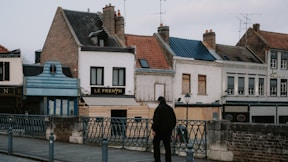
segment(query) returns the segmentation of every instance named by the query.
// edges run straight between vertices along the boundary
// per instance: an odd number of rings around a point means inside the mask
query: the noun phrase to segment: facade
[[[16,50],[10,51],[5,48],[5,47],[0,45],[0,104],[0,113],[21,113],[22,111],[22,94],[23,82],[22,63],[21,53],[18,49]]]
[[[73,79],[69,68],[60,66],[62,65],[58,62],[45,62],[44,66],[40,65],[24,65],[23,68],[24,75],[23,96],[24,99],[23,104],[23,109],[26,113],[31,114],[48,115],[67,116],[71,116],[78,115],[78,99],[80,95],[79,88],[79,80],[74,77]]]
[[[146,36],[126,34],[126,42],[127,46],[131,46],[135,47],[136,51],[135,84],[136,84],[135,89],[135,97],[137,102],[148,106],[152,112],[149,115],[153,115],[154,110],[158,104],[157,100],[159,96],[164,96],[168,104],[173,105],[174,98],[173,93],[174,75],[175,73],[165,56],[164,52],[161,47],[157,40],[157,36]]]
[[[285,67],[285,53],[285,45],[287,41],[287,35],[283,34],[261,31],[259,24],[254,24],[252,29],[250,27],[236,45],[231,47],[216,44],[216,53],[221,56],[224,65],[222,74],[223,82],[222,98],[223,106],[223,118],[226,119],[237,122],[266,123],[286,123],[287,121],[288,110],[287,103],[287,94],[285,97],[285,93],[287,90],[286,81],[287,79]],[[281,97],[281,91],[283,92]]]
[[[158,29],[158,39],[162,44],[163,50],[168,52],[166,56],[172,65],[175,72],[175,76],[173,80],[174,94],[173,93],[175,111],[177,115],[178,119],[199,120],[207,120],[218,119],[221,117],[220,112],[220,104],[219,99],[221,95],[221,87],[216,85],[221,85],[221,70],[222,64],[217,61],[216,57],[211,54],[202,41],[184,39],[169,36],[169,27],[165,26],[160,26]],[[190,98],[186,102],[186,95],[189,94]]]
[[[60,6],[57,10],[43,48],[41,56],[41,64],[47,61],[57,60],[66,66],[70,67],[73,77],[80,79],[81,97],[79,111],[79,115],[96,116],[121,117],[129,117],[142,116],[147,118],[149,114],[147,106],[140,106],[135,100],[135,50],[134,48],[125,46],[124,27],[124,19],[119,12],[116,16],[114,6],[108,5],[103,8],[103,13],[77,12],[79,11],[63,10]]]

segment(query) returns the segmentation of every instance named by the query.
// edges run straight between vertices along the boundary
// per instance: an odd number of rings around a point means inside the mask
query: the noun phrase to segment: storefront
[[[72,77],[71,73],[68,67],[62,67],[59,62],[46,62],[44,66],[36,65],[24,65],[24,83],[23,87],[25,112],[26,111],[33,114],[67,116],[74,115],[78,115],[78,107],[79,87],[79,80]],[[38,75],[37,72],[42,72]]]

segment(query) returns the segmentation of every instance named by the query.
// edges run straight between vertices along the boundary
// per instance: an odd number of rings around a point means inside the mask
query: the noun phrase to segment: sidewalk
[[[55,161],[64,162],[102,162],[102,147],[90,145],[82,144],[75,144],[60,142],[55,141],[54,146],[54,157]],[[11,155],[19,156],[41,161],[49,161],[49,141],[45,140],[29,138],[21,137],[13,137],[13,154]],[[124,149],[110,148],[109,146],[108,151],[108,161],[111,162],[153,162],[153,152],[132,151]],[[4,135],[0,135],[0,153],[7,153],[8,147],[8,136]],[[173,155],[172,158],[172,162],[186,162],[186,157],[177,156]],[[210,160],[200,159],[195,159],[194,162],[214,162]],[[160,158],[165,161],[164,155]]]

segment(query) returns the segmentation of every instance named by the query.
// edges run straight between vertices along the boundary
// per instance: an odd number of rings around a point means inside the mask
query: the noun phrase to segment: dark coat
[[[156,133],[164,134],[168,133],[171,134],[176,124],[176,116],[172,107],[170,106],[164,101],[165,102],[160,102],[160,103],[156,109],[154,113],[153,120],[152,128]]]

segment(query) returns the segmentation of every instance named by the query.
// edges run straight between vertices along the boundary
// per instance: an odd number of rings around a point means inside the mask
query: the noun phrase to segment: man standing
[[[153,141],[154,155],[155,162],[160,162],[160,143],[162,139],[165,149],[165,158],[166,162],[171,162],[171,148],[170,144],[171,136],[173,130],[176,124],[176,117],[173,108],[167,104],[164,97],[160,96],[158,99],[159,104],[154,113],[153,119],[152,130],[152,134],[154,137]]]

